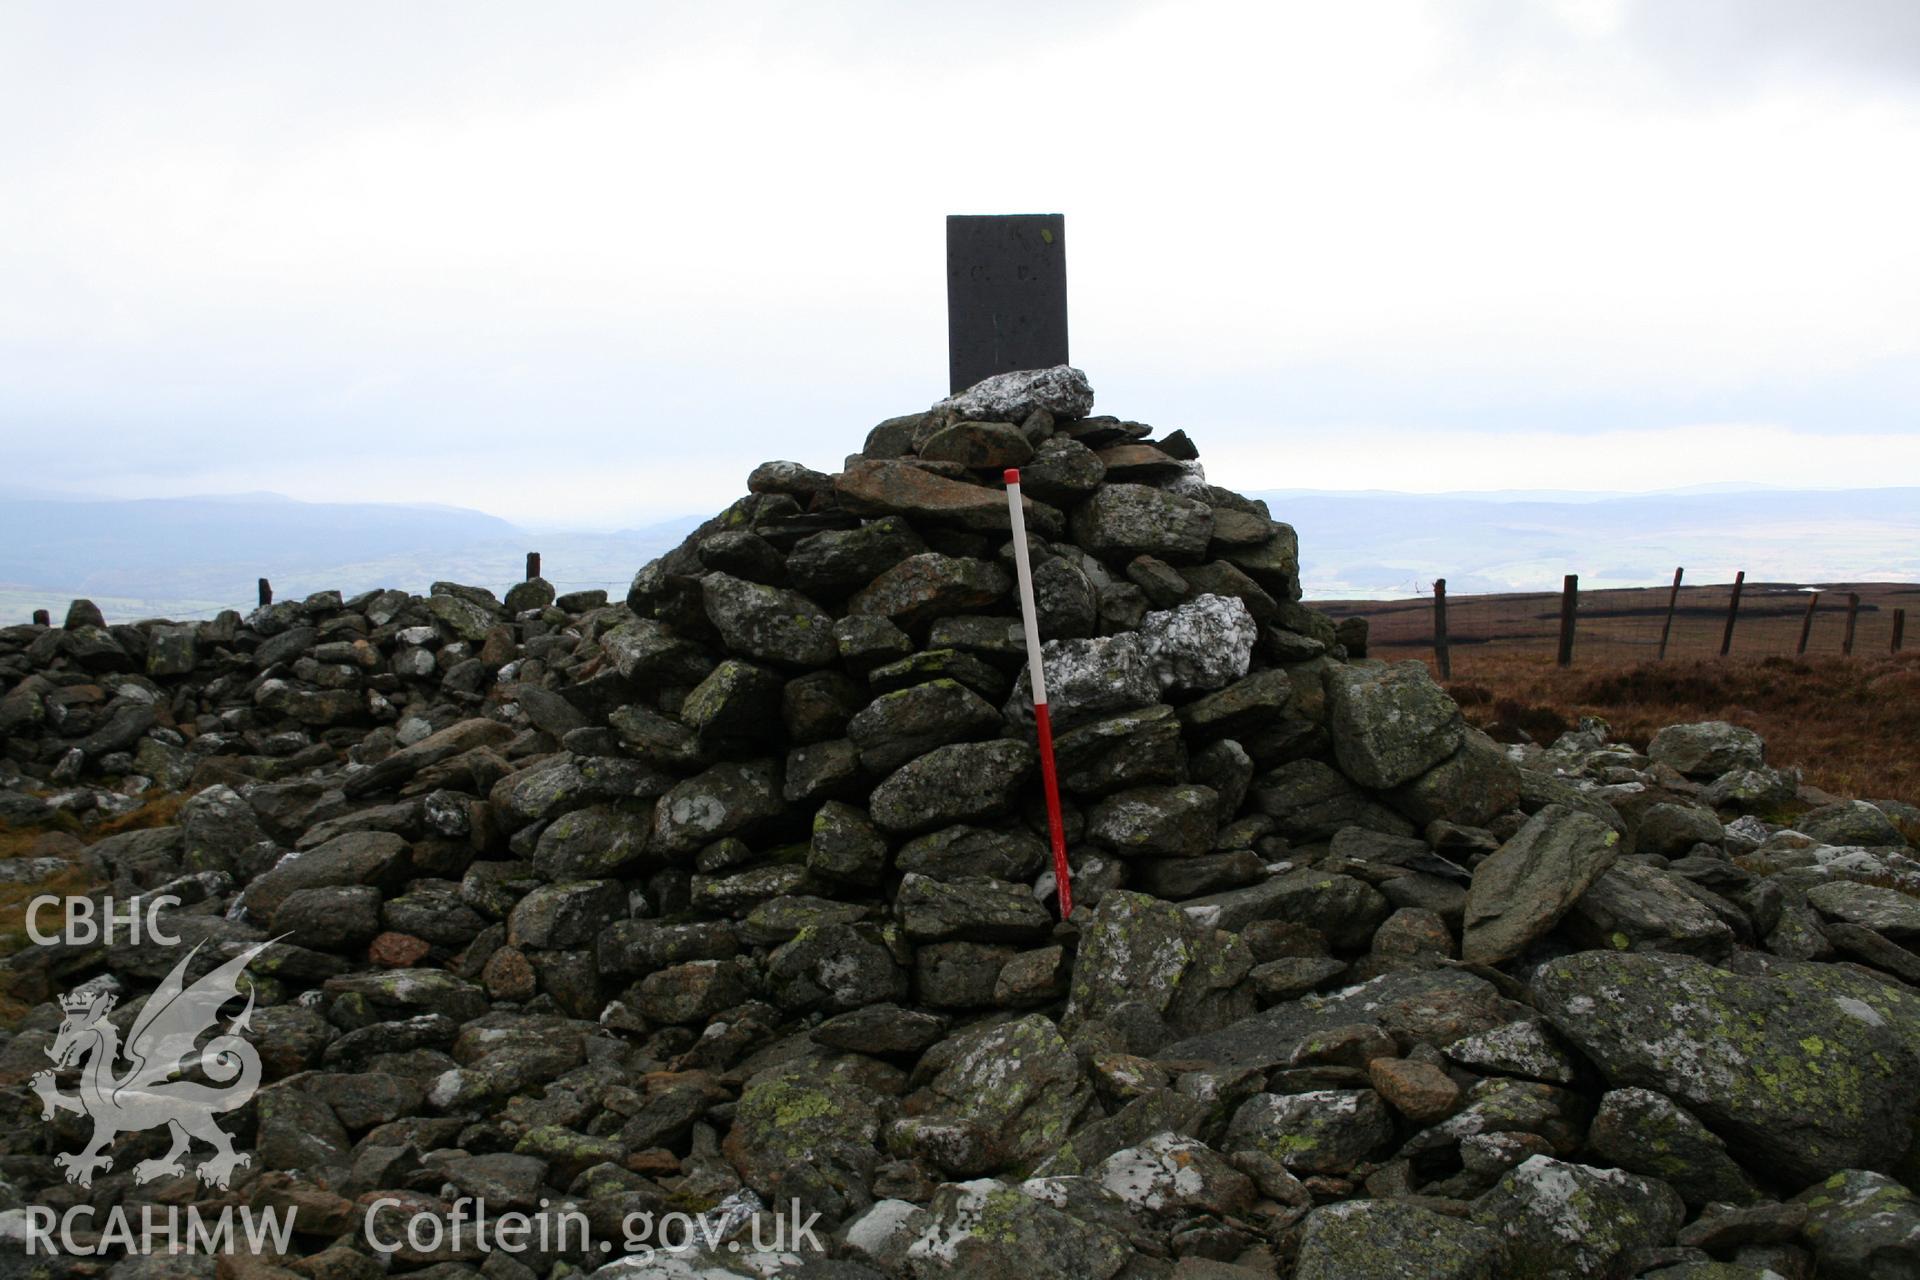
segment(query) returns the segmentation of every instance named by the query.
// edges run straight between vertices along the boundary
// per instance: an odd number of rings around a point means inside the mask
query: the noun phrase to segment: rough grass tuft
[[[126,832],[173,825],[190,793],[168,793],[149,800],[126,813],[86,827],[68,813],[60,813],[43,823],[17,827],[0,827],[0,858],[65,857],[66,866],[35,883],[0,884],[0,957],[12,956],[30,944],[25,918],[31,901],[40,896],[76,897],[87,895],[105,886],[84,860],[83,847],[72,840],[49,840],[51,834],[76,837],[85,844]],[[13,971],[0,966],[0,1027],[13,1028],[31,1007],[13,993]]]
[[[148,829],[176,824],[180,809],[193,792],[176,792],[162,795],[147,801],[136,808],[116,817],[104,820],[88,831],[89,842],[130,831]]]

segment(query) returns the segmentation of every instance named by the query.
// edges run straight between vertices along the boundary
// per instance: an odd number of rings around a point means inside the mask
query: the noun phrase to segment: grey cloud
[[[1885,75],[1920,84],[1920,5],[1911,0],[1635,0],[1629,8],[1622,35],[1638,48],[1677,71],[1738,79],[1780,71]]]

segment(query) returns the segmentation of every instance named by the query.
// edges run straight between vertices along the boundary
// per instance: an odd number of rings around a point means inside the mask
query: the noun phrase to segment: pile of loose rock
[[[78,601],[62,627],[0,630],[0,819],[45,835],[6,871],[16,882],[80,864],[117,900],[172,895],[167,945],[145,937],[26,946],[9,961],[11,991],[33,1007],[0,1051],[7,1088],[0,1226],[17,1234],[27,1206],[247,1205],[296,1215],[289,1250],[223,1265],[265,1277],[531,1280],[608,1267],[632,1276],[1083,1277],[1900,1276],[1920,1257],[1920,867],[1909,845],[1920,811],[1819,796],[1767,763],[1757,736],[1725,724],[1675,726],[1638,753],[1590,722],[1550,746],[1501,747],[1471,729],[1421,665],[1353,661],[1332,621],[1300,604],[1296,539],[1263,505],[1208,483],[1185,436],[1101,416],[1074,370],[996,378],[927,412],[883,422],[834,475],[776,462],[754,470],[748,495],[637,575],[624,603],[523,583],[502,601],[471,587],[310,598],[199,624],[111,626]],[[85,1186],[55,1162],[89,1137],[84,1115],[43,1115],[33,1086],[76,990],[119,997],[109,1019],[123,1033],[189,945],[195,977],[273,938],[249,968],[264,1086],[223,1123],[252,1161],[220,1180],[135,1171],[168,1150],[166,1130],[123,1134]],[[1078,908],[1056,921],[1000,474],[1021,467]],[[472,1233],[386,1254],[370,1245],[472,1197],[494,1214],[585,1215],[594,1238],[511,1250]],[[635,1259],[635,1223],[696,1214],[710,1235],[687,1252]],[[158,795],[192,792],[171,823],[91,838]],[[823,1245],[755,1253],[797,1202]],[[171,1258],[164,1274],[213,1274],[212,1261]]]

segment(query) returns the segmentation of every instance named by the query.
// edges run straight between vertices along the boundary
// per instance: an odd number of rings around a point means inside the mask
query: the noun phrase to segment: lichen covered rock
[[[1821,1275],[1841,1280],[1880,1280],[1912,1271],[1914,1260],[1920,1257],[1920,1197],[1892,1178],[1866,1170],[1842,1170],[1796,1196],[1796,1202],[1808,1210],[1804,1236],[1813,1248]]]
[[[1096,555],[1128,558],[1145,554],[1176,563],[1201,559],[1213,531],[1213,511],[1203,502],[1139,484],[1106,483],[1074,510],[1069,520],[1076,540]]]
[[[1403,1280],[1415,1274],[1434,1280],[1494,1280],[1501,1275],[1502,1243],[1497,1234],[1482,1227],[1414,1205],[1387,1200],[1358,1200],[1321,1206],[1308,1215],[1302,1228],[1295,1272],[1296,1280]]]
[[[1393,1123],[1387,1108],[1373,1090],[1322,1090],[1283,1095],[1260,1093],[1249,1099],[1234,1115],[1224,1139],[1229,1150],[1254,1150],[1299,1173],[1342,1174],[1379,1151],[1393,1136]]]
[[[1020,789],[1037,767],[1035,750],[1023,742],[1003,740],[938,747],[900,767],[873,790],[870,806],[872,818],[881,829],[891,832],[917,832],[936,827],[997,817],[1009,811]]]
[[[1020,423],[1039,410],[1062,422],[1086,416],[1093,407],[1094,393],[1084,372],[1065,364],[1041,369],[1013,371],[988,377],[959,393],[937,402],[934,408],[958,420],[979,419],[992,422]]]
[[[1710,779],[1738,770],[1758,769],[1765,764],[1763,741],[1756,732],[1721,721],[1666,726],[1656,733],[1648,748],[1648,754],[1654,760],[1690,777]]]
[[[875,1143],[880,1133],[880,1097],[849,1074],[820,1070],[820,1064],[803,1057],[753,1076],[742,1093],[726,1143],[726,1153],[746,1183],[764,1196],[772,1193],[788,1167],[795,1163],[838,1165],[850,1169],[870,1168],[875,1160]]]
[[[836,652],[829,615],[805,595],[715,572],[702,579],[702,590],[707,614],[729,650],[753,658],[800,667],[821,667],[834,659]]]
[[[1096,1020],[1134,1030],[1132,1049],[1150,1053],[1170,1039],[1195,1035],[1223,1027],[1252,1012],[1250,994],[1239,987],[1252,965],[1251,951],[1240,938],[1199,923],[1173,905],[1139,893],[1117,891],[1105,895],[1086,928],[1075,967],[1066,1021],[1069,1026]]]
[[[1673,1187],[1689,1205],[1698,1206],[1715,1202],[1746,1203],[1756,1198],[1756,1190],[1747,1175],[1727,1154],[1725,1144],[1686,1111],[1661,1094],[1646,1089],[1630,1088],[1611,1091],[1602,1098],[1588,1137],[1593,1153],[1630,1171],[1661,1179]]]
[[[1497,963],[1514,957],[1553,927],[1617,858],[1619,835],[1604,823],[1584,813],[1549,804],[1533,817],[1506,844],[1475,869],[1465,911],[1463,958],[1475,963]]]
[[[1641,1252],[1668,1245],[1686,1215],[1678,1194],[1663,1183],[1615,1169],[1600,1169],[1535,1155],[1513,1169],[1474,1204],[1472,1222],[1499,1236],[1506,1246],[1506,1264],[1514,1274],[1623,1278],[1634,1274]]]
[[[1327,678],[1328,721],[1337,760],[1346,774],[1365,788],[1388,789],[1412,780],[1455,753],[1464,733],[1459,707],[1432,680],[1424,663],[1412,661],[1390,666],[1357,666],[1332,671]]]
[[[1535,1002],[1558,1031],[1599,1066],[1613,1086],[1655,1089],[1691,1110],[1738,1155],[1805,1183],[1847,1168],[1888,1168],[1907,1152],[1920,1099],[1920,1079],[1911,1071],[1913,1037],[1920,1032],[1920,998],[1885,988],[1885,996],[1855,990],[1824,967],[1816,974],[1803,966],[1772,978],[1745,976],[1685,956],[1588,952],[1549,962],[1537,971],[1531,984]]]
[[[918,1154],[953,1172],[1028,1171],[1064,1146],[1073,1123],[1092,1098],[1074,1055],[1051,1020],[1037,1013],[1015,1021],[970,1030],[943,1043],[922,1065],[922,1071],[934,1071],[912,1122],[894,1126],[888,1144],[900,1154]],[[942,1133],[942,1127],[959,1131],[964,1137]],[[957,1154],[962,1158],[951,1164],[941,1164]]]

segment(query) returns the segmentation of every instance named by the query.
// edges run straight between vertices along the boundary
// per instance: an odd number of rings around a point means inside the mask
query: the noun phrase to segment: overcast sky
[[[133,496],[270,489],[303,498],[429,501],[474,506],[525,522],[620,525],[711,509],[741,492],[748,468],[774,456],[833,470],[877,419],[922,407],[945,392],[943,214],[1059,210],[1067,215],[1073,353],[1109,412],[1192,433],[1215,480],[1240,488],[1656,488],[1731,480],[1807,485],[1920,484],[1920,11],[1913,0],[1509,0],[1109,3],[578,3],[38,4],[0,1],[0,451],[13,484]]]

